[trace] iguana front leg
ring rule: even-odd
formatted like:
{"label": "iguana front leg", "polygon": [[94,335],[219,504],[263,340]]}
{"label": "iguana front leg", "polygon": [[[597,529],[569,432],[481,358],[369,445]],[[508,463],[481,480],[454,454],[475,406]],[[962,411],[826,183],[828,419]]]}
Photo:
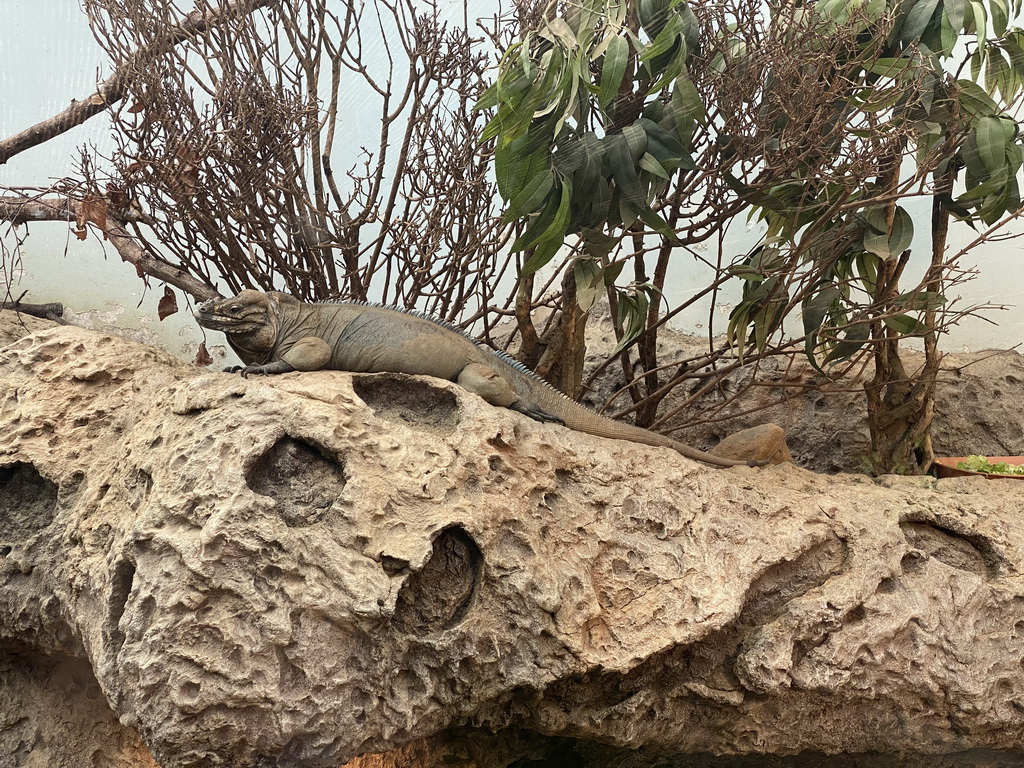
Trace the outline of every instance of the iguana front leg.
{"label": "iguana front leg", "polygon": [[231,366],[223,368],[224,372],[234,373],[237,372],[241,374],[243,378],[248,378],[249,375],[269,375],[285,373],[295,370],[292,366],[285,362],[280,360],[264,364],[240,366]]}
{"label": "iguana front leg", "polygon": [[224,369],[231,372],[240,372],[243,377],[251,375],[269,375],[285,373],[292,371],[310,371],[323,369],[330,361],[332,354],[332,350],[329,344],[319,337],[309,336],[300,339],[289,347],[275,359],[265,364],[238,366]]}
{"label": "iguana front leg", "polygon": [[535,404],[523,400],[497,371],[481,363],[470,363],[462,370],[457,378],[457,383],[465,389],[478,395],[492,405],[509,408],[542,422],[565,423],[562,419],[545,411]]}

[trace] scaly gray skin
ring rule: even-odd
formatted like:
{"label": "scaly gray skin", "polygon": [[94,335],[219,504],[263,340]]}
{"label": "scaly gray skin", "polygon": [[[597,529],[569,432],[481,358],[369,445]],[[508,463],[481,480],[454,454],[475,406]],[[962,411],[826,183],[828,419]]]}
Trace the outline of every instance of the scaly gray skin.
{"label": "scaly gray skin", "polygon": [[199,306],[194,315],[201,326],[226,333],[229,344],[247,365],[226,369],[244,376],[327,369],[354,372],[394,372],[431,376],[454,381],[493,405],[510,408],[542,422],[553,422],[593,435],[671,448],[691,459],[722,467],[748,464],[744,462],[717,457],[658,434],[605,418],[570,400],[508,356],[487,349],[458,330],[419,315],[391,308],[349,303],[305,304],[284,293],[246,290],[232,298],[212,300]]}

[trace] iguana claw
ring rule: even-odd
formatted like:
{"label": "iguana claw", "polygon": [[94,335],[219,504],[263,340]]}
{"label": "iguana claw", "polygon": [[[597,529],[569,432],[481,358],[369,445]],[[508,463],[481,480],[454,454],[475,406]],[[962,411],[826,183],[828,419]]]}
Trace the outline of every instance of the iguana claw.
{"label": "iguana claw", "polygon": [[517,411],[535,420],[546,423],[552,423],[564,425],[563,419],[546,411],[534,404],[518,400],[510,406],[510,409]]}

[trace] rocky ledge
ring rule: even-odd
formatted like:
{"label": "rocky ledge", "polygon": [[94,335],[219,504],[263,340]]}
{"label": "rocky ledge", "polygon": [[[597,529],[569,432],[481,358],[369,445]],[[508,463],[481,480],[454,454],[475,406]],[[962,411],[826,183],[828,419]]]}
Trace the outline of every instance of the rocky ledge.
{"label": "rocky ledge", "polygon": [[256,379],[199,371],[155,350],[97,332],[41,325],[0,350],[0,747],[19,766],[278,766],[583,765],[1019,765],[1024,759],[1024,535],[1018,483],[817,475],[790,465],[716,471],[669,451],[583,435],[494,408],[446,382],[414,377],[323,372]]}

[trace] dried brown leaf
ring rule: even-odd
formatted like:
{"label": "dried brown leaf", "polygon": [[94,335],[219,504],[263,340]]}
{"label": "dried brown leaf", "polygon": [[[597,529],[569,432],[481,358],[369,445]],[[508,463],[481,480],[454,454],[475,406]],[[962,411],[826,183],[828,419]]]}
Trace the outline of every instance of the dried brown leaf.
{"label": "dried brown leaf", "polygon": [[158,304],[158,318],[162,320],[178,311],[176,296],[169,286],[165,286],[164,294]]}
{"label": "dried brown leaf", "polygon": [[213,363],[213,359],[207,349],[205,342],[201,342],[198,349],[197,354],[193,363],[196,367],[207,367]]}

